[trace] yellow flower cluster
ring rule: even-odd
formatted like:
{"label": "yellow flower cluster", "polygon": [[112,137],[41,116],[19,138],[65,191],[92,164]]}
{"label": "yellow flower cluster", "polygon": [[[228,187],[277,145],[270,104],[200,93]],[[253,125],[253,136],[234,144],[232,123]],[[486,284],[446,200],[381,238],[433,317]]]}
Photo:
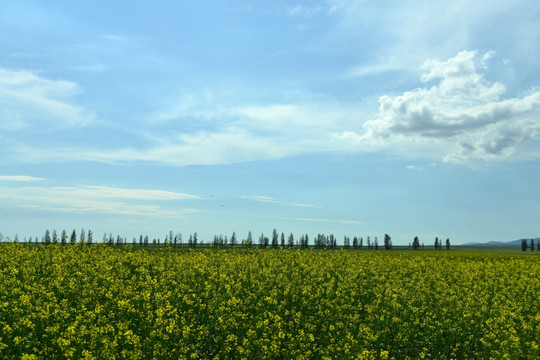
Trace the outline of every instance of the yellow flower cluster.
{"label": "yellow flower cluster", "polygon": [[280,250],[195,250],[114,248],[102,245],[25,247],[18,244],[1,244],[0,255],[0,359],[363,359],[391,359],[540,358],[540,310],[538,299],[540,292],[540,263],[535,256],[476,256],[449,254],[392,253]]}

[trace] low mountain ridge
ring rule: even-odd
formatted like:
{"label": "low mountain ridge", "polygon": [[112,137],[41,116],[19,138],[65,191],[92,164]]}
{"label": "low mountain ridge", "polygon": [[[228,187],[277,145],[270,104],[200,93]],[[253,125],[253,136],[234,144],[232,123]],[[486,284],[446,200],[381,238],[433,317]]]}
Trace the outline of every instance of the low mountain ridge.
{"label": "low mountain ridge", "polygon": [[[499,246],[512,247],[517,246],[515,247],[520,247],[523,239],[516,239],[518,240],[505,241],[507,242],[499,241],[481,242],[471,242],[462,244],[462,246]],[[534,238],[535,246],[540,239],[540,238]],[[526,238],[527,242],[527,244],[530,244],[530,238]]]}

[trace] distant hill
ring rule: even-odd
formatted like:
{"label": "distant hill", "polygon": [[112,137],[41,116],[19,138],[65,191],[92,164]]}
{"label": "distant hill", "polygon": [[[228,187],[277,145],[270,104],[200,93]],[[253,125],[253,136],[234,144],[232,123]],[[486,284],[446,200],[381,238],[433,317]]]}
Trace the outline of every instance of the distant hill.
{"label": "distant hill", "polygon": [[[465,243],[461,245],[463,246],[494,246],[515,247],[521,247],[522,238],[517,240],[508,241],[506,242],[498,241],[482,242],[484,243],[475,242]],[[534,240],[535,244],[535,246],[540,238],[536,238]],[[526,239],[529,241],[526,243],[530,244],[530,239]]]}

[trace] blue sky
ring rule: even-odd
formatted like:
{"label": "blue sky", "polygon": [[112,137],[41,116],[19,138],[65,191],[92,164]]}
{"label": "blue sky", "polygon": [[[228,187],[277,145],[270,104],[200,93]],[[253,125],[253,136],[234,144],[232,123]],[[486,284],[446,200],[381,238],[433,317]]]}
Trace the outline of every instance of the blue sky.
{"label": "blue sky", "polygon": [[247,232],[270,234],[274,228],[286,234],[327,234],[383,238],[387,232],[396,244],[408,244],[416,235],[428,245],[438,236],[457,244],[472,241],[508,240],[540,236],[540,141],[540,4],[536,1],[277,1],[269,2],[241,1],[149,2],[105,1],[0,1],[0,231],[4,236],[41,237],[46,229],[91,229],[99,241],[105,232],[130,238],[143,234],[163,239],[168,231],[181,232],[185,238],[196,230],[206,242],[215,234],[247,236]]}

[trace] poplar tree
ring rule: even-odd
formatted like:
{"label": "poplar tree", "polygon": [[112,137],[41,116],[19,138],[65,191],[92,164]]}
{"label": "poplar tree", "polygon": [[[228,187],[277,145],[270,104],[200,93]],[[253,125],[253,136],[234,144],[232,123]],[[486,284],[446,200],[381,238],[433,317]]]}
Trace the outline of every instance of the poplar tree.
{"label": "poplar tree", "polygon": [[292,232],[291,232],[288,238],[288,247],[290,248],[294,247],[294,236]]}
{"label": "poplar tree", "polygon": [[412,246],[413,250],[418,250],[420,246],[418,235],[417,237],[416,235],[413,241]]}
{"label": "poplar tree", "polygon": [[45,233],[42,243],[43,241],[43,244],[47,245],[51,244],[51,238],[49,230],[47,229],[45,232]]}
{"label": "poplar tree", "polygon": [[70,239],[70,244],[73,245],[76,243],[76,233],[75,229],[73,229]]}
{"label": "poplar tree", "polygon": [[391,237],[387,234],[385,234],[384,237],[384,246],[386,250],[390,250],[392,248],[392,244]]}
{"label": "poplar tree", "polygon": [[248,235],[247,237],[246,244],[248,248],[251,248],[253,244],[252,232],[250,231],[248,231]]}
{"label": "poplar tree", "polygon": [[274,248],[274,249],[278,247],[278,234],[276,229],[274,227],[272,234],[272,248]]}

